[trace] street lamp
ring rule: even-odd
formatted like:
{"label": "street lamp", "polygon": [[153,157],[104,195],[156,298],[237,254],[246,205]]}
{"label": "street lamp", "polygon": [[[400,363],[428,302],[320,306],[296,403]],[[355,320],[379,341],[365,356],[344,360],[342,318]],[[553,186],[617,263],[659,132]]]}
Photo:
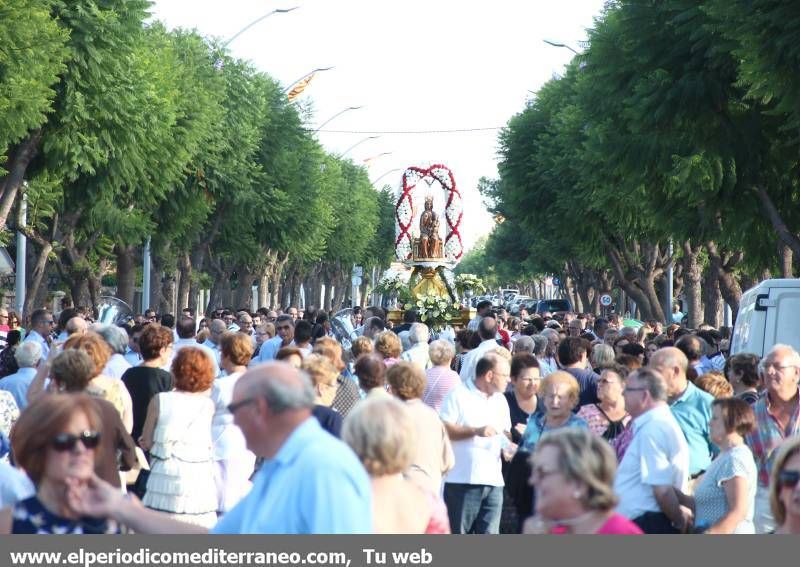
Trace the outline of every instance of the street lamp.
{"label": "street lamp", "polygon": [[402,168],[395,168],[387,171],[380,176],[371,183],[374,185],[383,178],[388,175],[402,170]]}
{"label": "street lamp", "polygon": [[565,48],[571,51],[576,55],[580,55],[582,53],[580,53],[570,46],[563,43],[560,43],[544,39],[543,42],[554,47]]}
{"label": "street lamp", "polygon": [[377,159],[384,156],[391,155],[392,155],[392,152],[382,152],[382,153],[372,156],[363,160],[363,163],[367,164],[368,163]]}
{"label": "street lamp", "polygon": [[369,140],[372,140],[380,138],[380,136],[370,136],[362,139],[351,146],[346,150],[339,155],[339,159],[341,159],[348,153],[356,147],[365,142]]}
{"label": "street lamp", "polygon": [[334,115],[325,121],[318,127],[314,131],[314,133],[318,132],[326,125],[341,115],[349,111],[361,109],[364,107],[362,106],[352,106],[345,108]]}
{"label": "street lamp", "polygon": [[288,87],[284,90],[284,94],[288,93],[295,85],[307,77],[315,73],[322,72],[330,70],[334,68],[332,65],[331,67],[319,68],[314,69],[311,71],[304,74],[297,79],[290,83]]}
{"label": "street lamp", "polygon": [[223,50],[227,46],[242,34],[258,23],[275,14],[286,13],[296,10],[300,6],[296,6],[288,9],[275,9],[264,15],[254,20],[240,30],[224,43],[222,46]]}

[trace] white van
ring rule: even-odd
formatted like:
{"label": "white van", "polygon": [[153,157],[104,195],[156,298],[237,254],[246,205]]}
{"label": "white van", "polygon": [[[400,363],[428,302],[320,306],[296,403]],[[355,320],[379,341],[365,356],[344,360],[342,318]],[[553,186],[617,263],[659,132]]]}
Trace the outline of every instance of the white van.
{"label": "white van", "polygon": [[781,343],[790,345],[800,351],[800,279],[772,279],[766,280],[744,293],[741,300],[731,343],[730,354],[735,354],[743,352],[756,354],[762,357],[776,344]]}

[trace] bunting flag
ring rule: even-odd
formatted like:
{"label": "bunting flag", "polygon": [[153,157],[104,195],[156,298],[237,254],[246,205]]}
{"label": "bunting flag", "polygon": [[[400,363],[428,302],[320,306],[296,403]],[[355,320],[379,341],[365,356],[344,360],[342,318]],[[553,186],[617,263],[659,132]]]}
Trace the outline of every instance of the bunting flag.
{"label": "bunting flag", "polygon": [[304,91],[316,74],[316,72],[310,74],[305,78],[298,82],[289,92],[287,96],[288,100],[292,101],[300,95]]}

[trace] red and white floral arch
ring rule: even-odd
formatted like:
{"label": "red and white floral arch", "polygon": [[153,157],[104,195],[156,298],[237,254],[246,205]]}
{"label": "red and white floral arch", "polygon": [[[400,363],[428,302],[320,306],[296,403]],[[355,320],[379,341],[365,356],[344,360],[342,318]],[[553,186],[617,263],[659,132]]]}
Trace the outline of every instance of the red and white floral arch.
{"label": "red and white floral arch", "polygon": [[395,252],[398,259],[403,261],[412,259],[413,246],[411,231],[413,220],[414,203],[413,198],[414,190],[419,182],[428,179],[438,181],[443,189],[447,192],[445,213],[446,231],[443,250],[445,258],[451,262],[458,262],[463,254],[463,246],[460,230],[463,213],[463,205],[461,195],[457,188],[452,171],[447,167],[441,164],[435,164],[425,169],[414,166],[407,168],[402,177],[401,191],[395,207],[396,231]]}

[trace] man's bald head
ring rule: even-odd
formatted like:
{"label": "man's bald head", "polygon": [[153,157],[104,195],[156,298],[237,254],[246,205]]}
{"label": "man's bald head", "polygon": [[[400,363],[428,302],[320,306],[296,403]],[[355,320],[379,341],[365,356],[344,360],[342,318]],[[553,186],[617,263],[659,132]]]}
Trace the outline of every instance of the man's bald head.
{"label": "man's bald head", "polygon": [[687,371],[689,366],[689,362],[685,354],[677,348],[672,347],[668,347],[657,350],[652,356],[648,366],[662,374],[667,384],[667,392],[670,397],[674,397],[679,395],[687,388]]}
{"label": "man's bald head", "polygon": [[278,414],[294,410],[309,410],[314,407],[315,397],[313,388],[310,378],[303,372],[284,362],[269,362],[249,370],[237,381],[236,389],[241,391],[243,396],[264,399],[272,414]]}
{"label": "man's bald head", "polygon": [[88,328],[88,324],[84,318],[76,316],[69,319],[66,324],[65,329],[66,333],[70,336],[77,334],[84,334]]}

